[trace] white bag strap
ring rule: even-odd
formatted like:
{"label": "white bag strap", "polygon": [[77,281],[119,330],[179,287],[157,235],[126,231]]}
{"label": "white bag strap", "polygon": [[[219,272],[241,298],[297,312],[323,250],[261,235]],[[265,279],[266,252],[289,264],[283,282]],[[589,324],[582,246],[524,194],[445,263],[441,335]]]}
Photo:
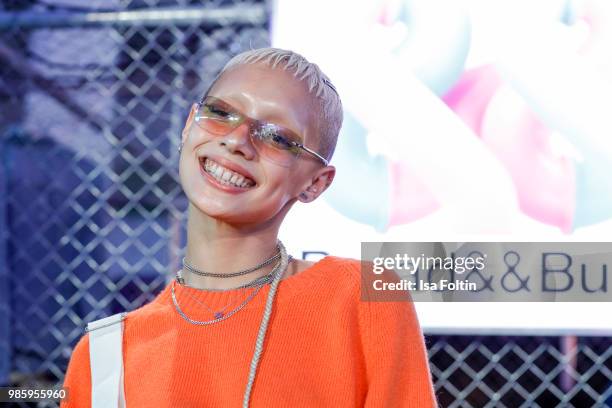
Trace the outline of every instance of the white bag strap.
{"label": "white bag strap", "polygon": [[92,396],[92,408],[126,408],[123,379],[123,355],[122,351],[123,321],[128,313],[124,312],[88,323],[86,330],[89,334]]}

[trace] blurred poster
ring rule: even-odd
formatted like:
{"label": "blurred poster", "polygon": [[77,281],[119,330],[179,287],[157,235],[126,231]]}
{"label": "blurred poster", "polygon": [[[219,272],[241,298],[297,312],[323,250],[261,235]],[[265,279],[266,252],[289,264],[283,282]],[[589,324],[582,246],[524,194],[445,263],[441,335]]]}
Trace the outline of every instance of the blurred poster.
{"label": "blurred poster", "polygon": [[[606,0],[551,0],[536,2],[525,0],[422,0],[322,1],[298,2],[275,0],[272,31],[272,46],[293,49],[320,65],[338,89],[345,107],[344,122],[332,163],[338,169],[333,185],[318,201],[294,208],[281,232],[293,253],[315,259],[325,253],[358,258],[361,241],[607,241],[612,234],[612,118],[612,104],[608,103],[612,88],[612,3]],[[557,326],[585,323],[579,317],[590,311],[574,308]],[[433,325],[443,313],[420,313],[424,326]],[[485,327],[500,321],[494,313],[479,320]]]}

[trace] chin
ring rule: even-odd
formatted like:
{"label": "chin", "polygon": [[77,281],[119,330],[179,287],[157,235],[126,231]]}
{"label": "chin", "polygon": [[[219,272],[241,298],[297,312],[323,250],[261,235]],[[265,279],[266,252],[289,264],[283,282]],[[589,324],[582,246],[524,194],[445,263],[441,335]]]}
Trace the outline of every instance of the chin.
{"label": "chin", "polygon": [[201,198],[190,202],[194,209],[200,213],[221,222],[236,226],[248,226],[280,224],[286,215],[285,206],[276,211],[263,209],[256,211],[245,212],[245,205],[240,205],[229,207],[220,202],[213,205],[208,198]]}

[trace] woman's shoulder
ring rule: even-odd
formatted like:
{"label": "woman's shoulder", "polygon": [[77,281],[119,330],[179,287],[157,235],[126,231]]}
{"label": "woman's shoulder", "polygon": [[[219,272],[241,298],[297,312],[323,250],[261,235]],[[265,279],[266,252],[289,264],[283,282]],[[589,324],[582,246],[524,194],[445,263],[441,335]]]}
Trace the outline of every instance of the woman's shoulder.
{"label": "woman's shoulder", "polygon": [[357,259],[345,257],[331,255],[327,255],[323,260],[316,264],[321,264],[321,268],[325,269],[328,271],[333,271],[337,273],[346,274],[352,279],[355,279],[359,277],[361,268],[361,261]]}
{"label": "woman's shoulder", "polygon": [[321,264],[326,279],[322,280],[327,289],[318,293],[327,293],[329,296],[321,296],[325,301],[342,303],[358,310],[363,322],[372,323],[371,319],[377,320],[377,324],[384,325],[390,322],[409,320],[415,318],[413,302],[410,295],[407,291],[379,291],[373,281],[379,280],[389,282],[396,282],[400,278],[394,270],[384,269],[383,273],[374,273],[373,262],[351,258],[335,256],[326,256],[326,262]]}
{"label": "woman's shoulder", "polygon": [[298,261],[297,265],[293,274],[299,279],[300,274],[306,279],[315,279],[325,283],[326,287],[341,285],[346,286],[347,282],[353,286],[360,282],[360,276],[361,272],[360,261],[356,259],[331,255],[328,255],[316,262]]}
{"label": "woman's shoulder", "polygon": [[[168,308],[164,305],[162,300],[167,288],[164,288],[154,299],[141,306],[129,311],[120,312],[115,314],[108,314],[107,316],[92,320],[87,322],[87,326],[92,328],[103,324],[105,320],[112,319],[107,325],[123,323],[125,331],[128,328],[132,328],[137,325],[139,326],[148,324],[159,319],[168,314]],[[89,345],[89,331],[87,328],[75,346],[74,350],[79,350],[83,352],[87,350]]]}
{"label": "woman's shoulder", "polygon": [[[133,332],[136,329],[143,329],[141,328],[153,329],[158,326],[163,325],[164,322],[168,321],[172,313],[172,310],[170,306],[170,284],[168,284],[150,301],[139,307],[128,312],[125,319],[125,330]],[[136,330],[139,332],[143,330]]]}
{"label": "woman's shoulder", "polygon": [[294,288],[299,288],[302,295],[306,293],[318,293],[315,297],[319,301],[325,301],[340,302],[343,298],[346,302],[351,299],[356,300],[359,295],[359,286],[361,282],[360,275],[360,260],[332,255],[328,255],[314,263],[305,263],[297,266],[303,270],[298,270],[297,275],[290,276],[285,285],[285,289]]}

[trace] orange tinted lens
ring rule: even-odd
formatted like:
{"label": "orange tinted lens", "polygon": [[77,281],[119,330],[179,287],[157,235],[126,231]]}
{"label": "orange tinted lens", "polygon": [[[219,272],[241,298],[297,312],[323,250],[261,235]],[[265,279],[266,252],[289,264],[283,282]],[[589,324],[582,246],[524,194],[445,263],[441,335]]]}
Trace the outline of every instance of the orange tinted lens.
{"label": "orange tinted lens", "polygon": [[252,135],[256,146],[262,155],[277,163],[285,165],[292,163],[296,157],[298,157],[301,149],[295,146],[296,143],[301,143],[301,139],[296,134],[290,130],[274,124],[266,123],[259,123],[252,131]]}
{"label": "orange tinted lens", "polygon": [[196,118],[196,122],[205,130],[217,135],[224,135],[228,133],[242,121],[241,115],[235,112],[233,108],[222,101],[215,98],[209,97],[204,100],[199,106]]}
{"label": "orange tinted lens", "polygon": [[291,130],[275,124],[260,122],[244,116],[231,106],[222,100],[208,96],[200,105],[195,120],[202,129],[212,134],[220,136],[226,135],[246,120],[249,121],[251,139],[259,154],[274,162],[284,166],[291,165],[299,155],[302,150],[294,145],[301,142],[300,137]]}
{"label": "orange tinted lens", "polygon": [[232,128],[231,123],[221,121],[205,117],[200,117],[198,123],[202,128],[208,132],[212,133],[212,134],[221,136],[226,134],[230,132]]}

